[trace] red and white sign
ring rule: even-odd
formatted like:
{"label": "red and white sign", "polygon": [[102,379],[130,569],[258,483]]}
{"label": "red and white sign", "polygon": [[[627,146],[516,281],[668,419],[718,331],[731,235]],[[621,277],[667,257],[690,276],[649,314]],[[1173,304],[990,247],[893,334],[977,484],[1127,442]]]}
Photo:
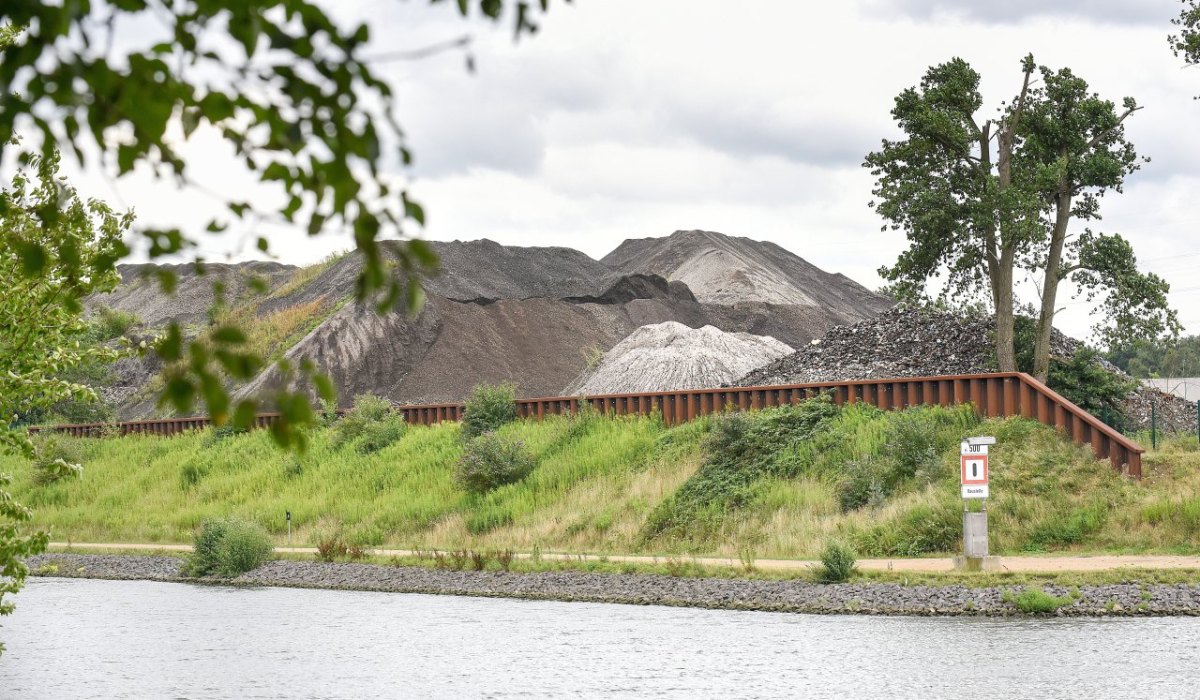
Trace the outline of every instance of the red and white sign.
{"label": "red and white sign", "polygon": [[965,486],[968,485],[988,485],[988,457],[985,453],[981,455],[975,454],[961,456],[961,484]]}
{"label": "red and white sign", "polygon": [[994,444],[994,438],[986,437],[979,438],[967,438],[962,441],[961,460],[961,482],[962,498],[967,499],[986,499],[989,495],[988,444]]}

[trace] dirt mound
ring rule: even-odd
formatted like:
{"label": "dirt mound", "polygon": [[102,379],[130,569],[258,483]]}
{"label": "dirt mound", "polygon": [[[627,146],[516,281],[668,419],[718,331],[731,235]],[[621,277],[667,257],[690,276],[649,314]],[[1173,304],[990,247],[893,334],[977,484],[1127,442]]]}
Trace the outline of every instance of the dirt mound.
{"label": "dirt mound", "polygon": [[843,323],[866,319],[891,306],[891,302],[843,276],[823,271],[794,254],[774,244],[705,231],[678,231],[668,237],[628,240],[604,258],[603,263],[621,272],[655,274],[687,284],[700,302],[708,304],[731,305],[748,302],[784,306],[817,307],[832,313]]}
{"label": "dirt mound", "polygon": [[742,376],[749,371],[793,351],[791,347],[773,338],[742,333],[728,333],[712,326],[693,328],[671,321],[640,327],[603,355],[595,367],[586,371],[566,388],[564,393],[571,395],[590,395],[716,387]]}
{"label": "dirt mound", "polygon": [[[415,319],[398,313],[378,315],[351,302],[362,259],[353,253],[304,269],[264,263],[212,267],[231,290],[231,298],[240,299],[252,274],[267,277],[269,294],[241,302],[239,317],[255,319],[272,356],[311,360],[333,378],[344,404],[360,393],[374,393],[407,403],[461,400],[478,382],[515,381],[521,397],[557,395],[587,368],[589,358],[607,351],[641,326],[671,322],[696,330],[710,325],[724,332],[769,336],[797,348],[837,324],[868,317],[888,303],[839,275],[829,275],[775,246],[713,233],[683,233],[658,241],[629,241],[602,262],[568,248],[507,247],[488,240],[430,243],[442,262],[441,274],[423,282],[429,302]],[[212,301],[212,276],[181,275],[180,294],[163,296],[154,281],[139,276],[154,271],[151,265],[129,270],[118,292],[93,301],[135,311],[151,330],[178,319],[198,332]],[[111,393],[123,418],[155,415],[147,367],[126,362]],[[283,379],[272,368],[238,391],[240,397],[278,385]],[[710,384],[728,381],[757,363],[733,366]],[[721,266],[730,266],[728,286],[719,280]],[[695,294],[688,279],[706,291]]]}

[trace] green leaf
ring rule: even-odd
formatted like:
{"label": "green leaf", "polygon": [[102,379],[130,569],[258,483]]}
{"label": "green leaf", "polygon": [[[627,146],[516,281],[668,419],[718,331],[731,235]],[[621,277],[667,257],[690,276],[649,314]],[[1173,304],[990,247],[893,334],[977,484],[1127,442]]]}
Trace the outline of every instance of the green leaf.
{"label": "green leaf", "polygon": [[216,328],[212,333],[212,337],[215,342],[226,344],[241,344],[245,343],[247,339],[243,331],[235,326],[227,325]]}
{"label": "green leaf", "polygon": [[402,199],[406,216],[413,219],[423,227],[425,224],[425,214],[423,208],[415,202],[408,199],[407,195],[402,195]]}
{"label": "green leaf", "polygon": [[45,269],[48,263],[48,257],[45,248],[39,244],[28,242],[21,242],[17,244],[18,252],[22,262],[22,269],[25,275],[29,277],[39,276]]}

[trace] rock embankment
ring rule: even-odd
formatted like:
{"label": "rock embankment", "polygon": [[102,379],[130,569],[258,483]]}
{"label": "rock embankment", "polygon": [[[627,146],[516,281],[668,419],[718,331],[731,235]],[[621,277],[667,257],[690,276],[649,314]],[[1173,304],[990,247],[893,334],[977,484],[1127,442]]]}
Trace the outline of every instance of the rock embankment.
{"label": "rock embankment", "polygon": [[709,388],[719,386],[735,380],[749,372],[793,351],[791,347],[771,337],[742,333],[729,333],[710,325],[694,329],[676,321],[641,326],[603,355],[595,367],[586,371],[566,388],[565,395],[590,395]]}
{"label": "rock embankment", "polygon": [[[234,585],[291,587],[557,600],[787,612],[922,615],[1013,615],[1019,612],[1006,598],[1021,591],[1023,587],[910,586],[888,583],[819,584],[803,580],[762,580],[676,577],[660,575],[594,573],[574,571],[528,573],[459,571],[352,563],[329,563],[276,560],[227,583]],[[1074,601],[1060,608],[1056,614],[1074,616],[1126,614],[1175,615],[1200,615],[1200,587],[1189,585],[1146,585],[1130,583],[1078,587]],[[113,579],[186,580],[179,573],[181,561],[177,558],[112,555],[43,554],[29,559],[34,575]],[[1045,592],[1058,596],[1071,596],[1071,590],[1048,585]]]}

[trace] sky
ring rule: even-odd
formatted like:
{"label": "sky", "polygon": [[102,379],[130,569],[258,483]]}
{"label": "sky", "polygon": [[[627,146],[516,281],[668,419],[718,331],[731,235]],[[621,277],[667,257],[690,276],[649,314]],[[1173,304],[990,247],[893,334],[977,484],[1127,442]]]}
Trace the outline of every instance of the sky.
{"label": "sky", "polygon": [[[470,33],[476,72],[468,72],[463,51],[447,51],[423,60],[381,63],[377,69],[396,89],[400,119],[415,155],[409,190],[427,211],[426,239],[491,239],[508,245],[569,246],[599,258],[628,238],[665,236],[676,230],[702,229],[775,242],[827,270],[844,273],[872,290],[883,284],[875,270],[892,262],[906,245],[902,233],[880,231],[881,222],[870,207],[872,178],[861,162],[885,138],[898,136],[889,114],[895,95],[918,82],[927,67],[958,56],[982,73],[986,109],[992,109],[1019,89],[1021,57],[1028,53],[1053,68],[1070,67],[1106,99],[1134,96],[1144,108],[1128,121],[1127,136],[1152,161],[1128,179],[1124,193],[1108,195],[1094,229],[1124,234],[1133,244],[1143,266],[1172,282],[1171,300],[1189,333],[1200,329],[1200,189],[1200,72],[1172,56],[1165,41],[1178,0],[1019,0],[980,2],[955,0],[740,0],[577,0],[569,5],[554,0],[538,35],[514,43],[510,26],[460,20],[451,7],[393,0],[339,0],[334,11],[346,21],[369,21],[374,51],[385,52],[417,48]],[[138,173],[114,182],[89,171],[77,174],[81,190],[133,209],[145,224],[195,222],[196,232],[221,205],[206,192],[181,190]],[[233,196],[258,190],[218,137],[201,130],[185,148],[194,178],[213,191]],[[349,237],[331,233],[309,240],[301,231],[267,230],[280,261],[303,265],[352,246]],[[204,236],[200,248],[209,260],[257,258],[250,235]],[[1057,325],[1080,338],[1088,334],[1090,304],[1066,300]]]}

